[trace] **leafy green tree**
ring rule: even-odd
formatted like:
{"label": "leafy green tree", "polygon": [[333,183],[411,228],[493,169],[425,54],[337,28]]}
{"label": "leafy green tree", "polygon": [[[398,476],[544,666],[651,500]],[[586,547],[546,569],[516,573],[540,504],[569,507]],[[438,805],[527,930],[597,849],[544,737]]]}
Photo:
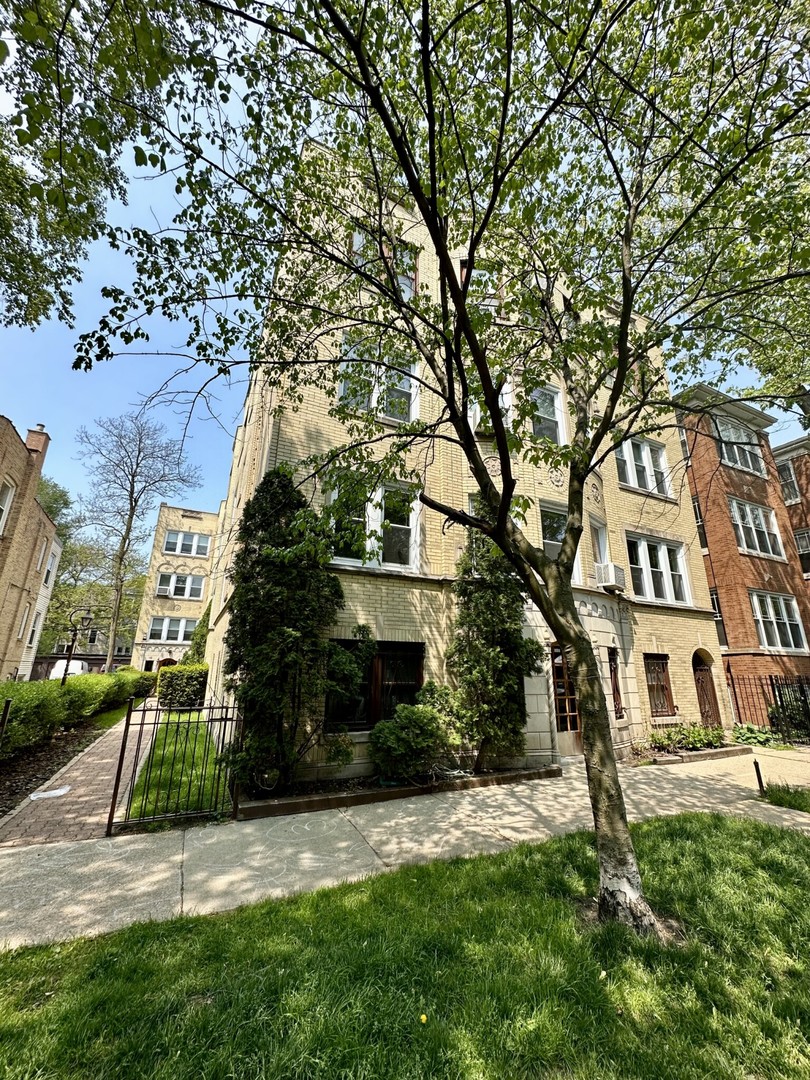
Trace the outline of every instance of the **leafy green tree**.
{"label": "leafy green tree", "polygon": [[192,634],[190,646],[180,663],[186,665],[195,664],[199,665],[205,663],[205,652],[210,620],[211,606],[210,600]]}
{"label": "leafy green tree", "polygon": [[[123,52],[138,44],[139,71],[152,69],[160,102],[147,108],[125,87],[117,111],[135,110],[141,123],[134,151],[136,161],[173,171],[181,204],[171,228],[121,231],[119,241],[135,258],[138,279],[131,290],[110,287],[111,313],[80,342],[76,363],[87,368],[146,335],[152,311],[191,319],[190,356],[221,370],[244,360],[261,367],[279,408],[295,408],[313,385],[328,391],[348,439],[322,459],[384,479],[419,482],[413,455],[428,459],[435,440],[450,440],[463,455],[489,513],[484,517],[424,492],[423,505],[488,537],[507,557],[562,648],[577,692],[600,865],[599,912],[649,931],[657,925],[643,894],[611,743],[609,714],[591,641],[579,619],[571,583],[589,477],[620,442],[670,422],[673,389],[707,377],[721,387],[742,361],[766,369],[774,356],[791,354],[805,371],[810,348],[810,189],[804,180],[810,88],[805,66],[810,34],[805,5],[764,0],[755,10],[724,0],[707,9],[677,0],[484,1],[474,4],[334,0],[198,1],[161,32],[102,16],[99,24],[112,35],[113,57],[99,66],[118,76]],[[523,525],[530,507],[518,487],[519,469],[543,464],[567,476],[566,530],[554,559],[529,539]],[[390,431],[356,405],[392,391],[417,363],[424,417]],[[534,420],[538,396],[549,381],[562,381],[569,405],[569,441],[563,445]],[[35,107],[53,111],[64,78],[79,84],[84,57],[72,72],[53,48],[35,84]],[[437,289],[411,288],[421,253],[401,235],[399,207],[417,219],[419,240],[438,266]],[[86,25],[94,6],[79,1],[67,19],[29,4],[24,39],[53,33],[53,22]],[[99,137],[121,146],[116,109],[98,112]],[[502,394],[512,388],[511,424],[504,422]]]}
{"label": "leafy green tree", "polygon": [[56,532],[63,545],[73,538],[79,523],[77,516],[73,511],[74,502],[69,492],[54,480],[46,476],[41,476],[38,485],[37,500],[56,526]]}
{"label": "leafy green tree", "polygon": [[[226,653],[225,672],[233,675],[232,686],[243,715],[246,767],[249,778],[258,786],[289,790],[299,761],[318,740],[323,729],[323,708],[326,695],[349,698],[362,677],[365,652],[353,653],[326,637],[345,602],[338,577],[329,570],[333,537],[328,522],[309,509],[290,472],[281,468],[268,472],[243,510],[231,576],[230,619],[225,637]],[[368,640],[368,632],[358,634],[362,642]]]}
{"label": "leafy green tree", "polygon": [[518,756],[523,752],[526,710],[523,680],[537,671],[543,650],[539,642],[523,637],[526,594],[521,581],[500,550],[479,532],[469,531],[466,550],[458,561],[454,590],[458,604],[453,643],[447,655],[447,663],[458,684],[455,713],[464,737],[477,747],[475,766],[476,773],[501,758]]}

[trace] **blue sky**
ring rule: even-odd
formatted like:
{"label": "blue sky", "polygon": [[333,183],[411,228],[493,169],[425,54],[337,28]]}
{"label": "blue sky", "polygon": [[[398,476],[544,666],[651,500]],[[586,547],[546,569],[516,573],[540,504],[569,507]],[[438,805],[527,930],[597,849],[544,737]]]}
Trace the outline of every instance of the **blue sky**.
{"label": "blue sky", "polygon": [[[104,284],[130,285],[133,271],[127,258],[100,242],[92,246],[84,268],[84,280],[75,290],[76,326],[73,330],[54,320],[31,330],[0,327],[0,412],[12,421],[23,438],[27,429],[43,422],[52,439],[43,471],[76,495],[88,489],[88,482],[73,438],[80,425],[90,427],[96,418],[119,415],[140,406],[146,396],[155,391],[177,366],[173,359],[157,356],[121,356],[86,373],[72,370],[74,346],[80,333],[92,329],[109,305],[99,294]],[[230,384],[218,379],[210,411],[199,407],[189,418],[188,407],[164,405],[152,409],[150,416],[164,424],[172,438],[184,438],[187,457],[203,471],[203,486],[171,501],[215,512],[226,493],[233,436],[241,415],[246,386],[243,368]],[[122,223],[150,215],[167,219],[170,211],[156,184],[131,183],[130,207],[115,211]],[[144,349],[169,350],[185,345],[185,325],[165,322],[152,324],[152,340]],[[195,373],[180,384],[187,389],[197,389],[205,376]]]}

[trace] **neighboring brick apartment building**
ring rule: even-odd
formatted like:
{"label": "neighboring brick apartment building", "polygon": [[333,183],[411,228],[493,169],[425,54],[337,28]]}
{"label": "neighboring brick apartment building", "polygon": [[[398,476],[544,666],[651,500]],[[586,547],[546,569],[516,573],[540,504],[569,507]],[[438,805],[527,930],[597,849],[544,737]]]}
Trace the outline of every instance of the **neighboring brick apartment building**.
{"label": "neighboring brick apartment building", "polygon": [[13,679],[24,681],[29,679],[55,579],[62,548],[53,522],[37,501],[38,484],[50,439],[42,424],[28,431],[24,442],[9,419],[0,415],[0,680]]}
{"label": "neighboring brick apartment building", "polygon": [[[688,462],[687,472],[711,596],[716,615],[726,673],[737,681],[765,675],[810,675],[810,655],[807,633],[810,628],[810,597],[803,574],[791,517],[782,492],[794,490],[785,483],[786,469],[779,470],[766,433],[775,418],[747,404],[723,396],[701,384],[682,395],[683,405],[710,411],[683,414],[683,445]],[[797,472],[797,497],[801,483]]]}
{"label": "neighboring brick apartment building", "polygon": [[773,448],[773,454],[781,483],[783,497],[798,551],[805,582],[805,588],[810,596],[810,434]]}
{"label": "neighboring brick apartment building", "polygon": [[177,663],[187,651],[193,632],[210,599],[213,541],[218,519],[216,514],[161,503],[132,654],[132,666],[148,671],[156,670],[165,664]]}
{"label": "neighboring brick apartment building", "polygon": [[[589,481],[575,584],[579,613],[594,642],[611,711],[614,740],[620,757],[655,724],[731,722],[717,633],[688,491],[684,495],[683,468],[674,419],[658,438],[630,440],[619,456],[611,455]],[[402,489],[394,485],[374,491],[363,513],[369,537],[363,551],[337,551],[333,563],[347,600],[332,634],[346,640],[357,622],[369,625],[379,648],[357,710],[326,720],[347,726],[355,743],[355,772],[366,770],[368,732],[380,717],[390,715],[397,702],[411,701],[423,680],[450,681],[445,663],[454,613],[453,576],[466,537],[462,528],[444,529],[442,517],[414,501],[403,508]],[[215,694],[222,694],[225,633],[235,530],[244,505],[268,469],[327,452],[346,442],[346,428],[331,414],[328,393],[308,387],[305,402],[279,416],[258,372],[248,388],[243,425],[237,431],[228,493],[220,511],[207,658],[211,667],[209,685]],[[526,681],[528,762],[547,762],[580,751],[579,718],[562,656],[540,614],[533,607],[526,610],[526,631],[547,645],[543,672]],[[519,491],[533,501],[525,532],[554,557],[566,511],[566,477],[559,468],[516,464]],[[465,509],[475,488],[462,453],[447,442],[438,442],[424,473],[425,493]],[[432,422],[439,416],[435,397],[419,390],[417,379],[403,378],[387,401],[380,395],[362,406],[374,410],[384,431],[415,417]],[[538,391],[534,432],[560,444],[567,442],[568,409],[563,387],[550,384]],[[431,241],[413,225],[407,238],[419,251],[419,286],[438,291]],[[306,490],[316,506],[329,500],[331,493],[309,483]],[[497,457],[486,457],[493,476],[499,475]],[[386,523],[379,548],[372,537]],[[426,370],[415,370],[416,378],[427,379]]]}

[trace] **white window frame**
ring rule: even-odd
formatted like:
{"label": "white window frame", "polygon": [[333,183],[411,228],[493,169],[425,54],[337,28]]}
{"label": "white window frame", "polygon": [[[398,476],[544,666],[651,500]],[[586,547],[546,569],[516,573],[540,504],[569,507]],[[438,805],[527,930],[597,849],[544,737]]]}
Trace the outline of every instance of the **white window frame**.
{"label": "white window frame", "polygon": [[[804,554],[810,554],[810,529],[802,529],[794,532],[794,537],[800,557]],[[810,570],[806,571],[802,568],[803,572],[806,577],[810,577]]]}
{"label": "white window frame", "polygon": [[[198,622],[198,618],[183,618],[172,616],[155,616],[151,618],[147,633],[147,642],[178,644],[188,644]],[[167,636],[169,628],[171,622],[176,622],[178,626],[178,636],[172,639]],[[157,624],[161,624],[161,633],[158,638],[152,634]]]}
{"label": "white window frame", "polygon": [[43,580],[43,586],[50,585],[57,557],[55,552],[52,550],[49,556],[47,565]]}
{"label": "white window frame", "polygon": [[[180,573],[158,573],[155,596],[185,599],[201,600],[204,594],[205,584],[205,579],[203,575],[196,575]],[[200,592],[198,596],[191,596],[191,590],[196,579],[200,584]],[[184,591],[177,591],[177,578],[185,578],[185,584]],[[161,579],[169,577],[169,583],[166,587],[161,585]]]}
{"label": "white window frame", "polygon": [[[605,564],[610,562],[610,552],[609,537],[606,522],[602,519],[589,515],[589,524],[590,528],[589,535],[591,546],[592,560],[594,564]],[[593,539],[594,532],[596,532],[603,538],[604,554],[604,559],[600,561]]]}
{"label": "white window frame", "polygon": [[[163,552],[167,554],[173,554],[185,557],[199,557],[208,558],[210,551],[211,536],[208,534],[187,532],[175,529],[167,529],[163,547]],[[192,550],[187,552],[181,550],[186,537],[192,537]],[[207,541],[205,552],[199,552],[199,542],[202,538]],[[168,547],[171,534],[177,536],[176,547]]]}
{"label": "white window frame", "polygon": [[[542,516],[544,511],[559,515],[567,519],[567,508],[561,504],[557,504],[549,502],[541,502],[539,509],[539,522],[541,538],[541,542],[545,554],[549,555],[545,548],[545,541],[543,537],[543,531]],[[572,574],[572,585],[578,585],[582,584],[580,557],[581,543],[576,552]],[[558,555],[561,544],[558,545],[556,541],[550,541],[550,543],[558,548]]]}
{"label": "white window frame", "polygon": [[[507,378],[499,394],[499,406],[506,431],[510,430],[512,425],[513,405],[513,390],[511,380]],[[476,401],[469,401],[467,412],[468,420],[473,433],[478,434],[485,439],[493,436],[490,428],[479,432],[483,419],[483,412],[480,403]]]}
{"label": "white window frame", "polygon": [[[807,652],[807,639],[795,599],[792,595],[763,592],[758,590],[750,590],[749,594],[754,622],[761,648],[768,651],[787,652]],[[795,635],[791,632],[790,627],[796,627],[802,644],[795,644]],[[791,641],[790,645],[785,645],[780,632],[782,628]],[[774,642],[769,641],[767,629],[770,625]]]}
{"label": "white window frame", "polygon": [[[634,533],[626,533],[627,556],[634,595],[648,602],[669,604],[682,606],[691,604],[691,592],[685,557],[684,544]],[[638,544],[640,563],[633,563],[630,554],[630,543]],[[677,599],[674,580],[675,572],[680,576],[682,587],[683,599]],[[642,592],[636,590],[637,580],[633,573],[634,568],[640,571]],[[656,580],[663,584],[664,597],[657,595],[655,588]],[[673,571],[669,554],[670,550],[674,553],[677,564],[677,570]],[[660,572],[660,579],[653,576]],[[656,557],[650,557],[654,551]]]}
{"label": "white window frame", "polygon": [[12,504],[16,493],[16,487],[9,479],[0,480],[0,536],[2,536],[8,521]]}
{"label": "white window frame", "polygon": [[18,640],[22,640],[24,636],[27,623],[31,608],[31,604],[27,603],[24,609],[22,618],[20,623],[19,630],[17,637]]}
{"label": "white window frame", "polygon": [[724,416],[715,416],[714,421],[717,438],[719,456],[725,465],[762,476],[766,476],[766,471],[757,434],[739,423]]}
{"label": "white window frame", "polygon": [[[728,498],[730,514],[739,550],[746,553],[784,560],[784,547],[773,510],[769,507],[747,502],[733,497]],[[776,541],[777,550],[772,550],[772,536]],[[761,546],[761,533],[765,538],[765,547]],[[749,544],[749,538],[754,542]]]}
{"label": "white window frame", "polygon": [[37,632],[42,613],[40,610],[35,611],[30,630],[26,648],[32,648],[36,643]]}
{"label": "white window frame", "polygon": [[[332,561],[335,565],[376,567],[401,572],[417,570],[419,565],[419,526],[420,503],[414,491],[409,518],[410,539],[409,544],[409,562],[406,564],[387,562],[383,559],[383,540],[384,500],[386,491],[406,491],[395,484],[388,484],[372,493],[365,505],[365,528],[366,536],[365,545],[366,557],[363,559],[334,555]],[[331,504],[336,499],[337,493],[332,493],[329,500]]]}
{"label": "white window frame", "polygon": [[[537,394],[546,393],[553,395],[554,420],[557,426],[557,440],[550,440],[559,446],[566,445],[568,441],[563,404],[562,392],[560,388],[550,384],[546,384],[537,388],[533,391],[531,396],[533,403],[537,406]],[[534,431],[534,414],[539,415],[548,420],[553,418],[546,413],[540,414],[539,410],[535,408],[532,417],[532,430],[535,438],[548,438]]]}
{"label": "white window frame", "polygon": [[[800,496],[798,484],[792,462],[790,459],[777,464],[777,471],[782,492],[783,500],[786,505],[797,504],[800,500]],[[785,487],[791,487],[795,493],[789,496]],[[788,470],[790,476],[784,477],[782,476],[782,470]]]}
{"label": "white window frame", "polygon": [[[670,473],[664,444],[644,439],[630,439],[618,445],[615,452],[618,477],[620,486],[647,493],[654,496],[671,497]],[[643,469],[647,484],[640,484],[639,479],[639,469]],[[624,449],[630,447],[629,457]],[[624,480],[621,473],[625,474]]]}
{"label": "white window frame", "polygon": [[48,542],[47,538],[43,538],[41,547],[36,566],[36,572],[40,571],[42,567],[48,547]]}
{"label": "white window frame", "polygon": [[[381,421],[392,424],[411,423],[419,416],[419,399],[417,377],[417,365],[415,361],[394,370],[389,366],[382,367],[376,365],[371,361],[365,361],[369,367],[369,388],[368,395],[363,401],[358,397],[352,400],[358,388],[354,388],[354,395],[345,375],[355,366],[364,363],[364,357],[353,353],[357,346],[348,345],[344,333],[343,344],[343,353],[344,357],[339,366],[338,400],[357,413],[375,413]],[[391,390],[409,392],[409,405],[407,417],[389,415],[385,410],[387,395],[387,387],[386,382],[392,380]]]}

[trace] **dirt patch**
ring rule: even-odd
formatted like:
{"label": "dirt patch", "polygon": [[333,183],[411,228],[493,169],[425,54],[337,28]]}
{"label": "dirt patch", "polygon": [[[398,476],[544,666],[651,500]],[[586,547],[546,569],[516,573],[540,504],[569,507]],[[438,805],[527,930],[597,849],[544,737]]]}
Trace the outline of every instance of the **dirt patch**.
{"label": "dirt patch", "polygon": [[[687,941],[687,934],[681,922],[675,918],[657,915],[660,943],[666,947],[674,946],[683,947]],[[574,903],[579,920],[586,929],[592,930],[601,925],[598,912],[598,902],[593,896],[583,900],[575,900]]]}
{"label": "dirt patch", "polygon": [[14,756],[0,762],[0,818],[9,813],[31,793],[47,781],[84,749],[105,734],[105,730],[95,726],[92,721],[86,721],[56,735],[47,743],[31,748],[22,749]]}

